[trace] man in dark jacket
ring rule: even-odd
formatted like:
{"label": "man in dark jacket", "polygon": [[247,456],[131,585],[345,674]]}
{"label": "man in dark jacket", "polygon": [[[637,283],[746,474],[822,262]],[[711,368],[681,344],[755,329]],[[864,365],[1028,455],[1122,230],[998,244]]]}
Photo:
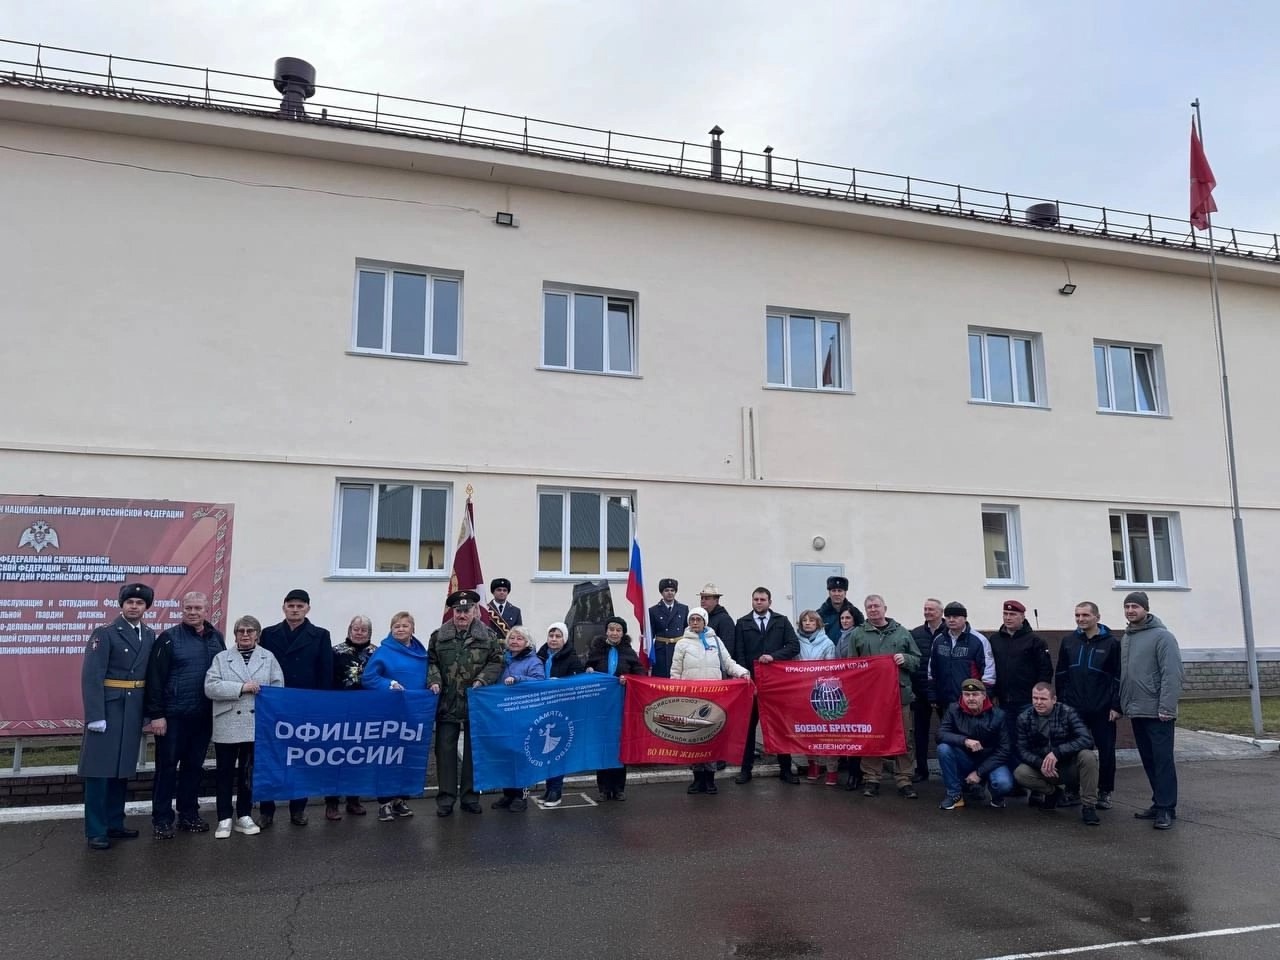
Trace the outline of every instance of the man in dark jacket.
{"label": "man in dark jacket", "polygon": [[95,628],[87,645],[82,665],[82,691],[85,727],[77,773],[85,780],[85,833],[89,849],[109,850],[112,840],[137,838],[138,831],[125,827],[126,782],[136,772],[139,742],[144,722],[145,677],[156,634],[143,623],[143,616],[154,600],[153,588],[141,583],[128,583],[118,591],[120,614],[112,623]]}
{"label": "man in dark jacket", "polygon": [[182,621],[159,635],[153,647],[148,665],[145,710],[155,737],[155,770],[152,805],[153,838],[162,840],[174,838],[174,801],[176,792],[178,829],[201,834],[209,830],[209,824],[199,816],[199,788],[212,731],[212,706],[204,691],[205,676],[215,657],[226,649],[224,636],[205,617],[208,602],[205,593],[188,592],[182,599]]}
{"label": "man in dark jacket", "polygon": [[983,679],[987,666],[984,647],[978,636],[970,629],[967,619],[967,609],[960,602],[952,601],[943,610],[945,627],[934,639],[930,656],[928,679],[933,701],[942,710],[960,699],[962,681],[970,678]]}
{"label": "man in dark jacket", "polygon": [[676,601],[678,582],[671,578],[664,578],[659,581],[661,601],[649,608],[650,627],[653,637],[651,675],[657,677],[669,677],[674,646],[683,635],[686,628],[689,609],[687,605]]}
{"label": "man in dark jacket", "polygon": [[1059,700],[1075,709],[1089,729],[1099,756],[1099,788],[1097,805],[1099,809],[1111,809],[1115,782],[1116,760],[1116,721],[1119,716],[1119,693],[1121,666],[1120,640],[1100,621],[1099,609],[1095,603],[1086,600],[1075,607],[1076,631],[1063,639],[1059,652],[1056,673],[1056,689]]}
{"label": "man in dark jacket", "polygon": [[[473,777],[473,749],[468,718],[467,690],[497,683],[503,670],[503,644],[478,616],[479,594],[469,590],[458,590],[448,596],[446,602],[451,618],[431,634],[428,643],[428,685],[439,697],[436,721],[435,752],[438,774],[437,817],[449,817],[459,798],[464,812],[478,814],[482,812]],[[460,771],[458,749],[460,738],[463,742],[463,757]]]}
{"label": "man in dark jacket", "polygon": [[1016,782],[1032,793],[1030,803],[1050,812],[1058,805],[1059,787],[1068,786],[1077,788],[1082,804],[1082,822],[1092,827],[1100,824],[1096,808],[1098,776],[1098,759],[1087,727],[1073,708],[1057,701],[1053,688],[1049,683],[1037,683],[1032,691],[1032,705],[1018,718],[1016,747],[1019,764],[1014,772]]}
{"label": "man in dark jacket", "polygon": [[944,715],[938,737],[938,758],[947,795],[939,806],[945,811],[965,807],[964,793],[966,789],[979,792],[984,783],[989,787],[991,807],[1002,809],[1006,807],[1005,797],[1013,791],[1014,781],[1008,766],[1012,746],[1003,711],[993,705],[982,682],[974,677],[962,682],[960,700],[950,705]]}
{"label": "man in dark jacket", "polygon": [[934,712],[940,717],[944,715],[946,707],[934,704],[930,698],[928,688],[929,663],[932,650],[933,639],[944,627],[942,603],[935,598],[927,598],[923,604],[924,622],[912,630],[911,634],[919,652],[918,666],[912,675],[912,690],[914,698],[912,705],[915,767],[912,782],[917,783],[927,780],[929,775],[928,760],[929,733]]}
{"label": "man in dark jacket", "polygon": [[[281,666],[287,688],[322,690],[332,688],[334,680],[334,660],[333,647],[329,631],[309,622],[310,598],[306,590],[294,589],[287,594],[283,603],[284,621],[262,630],[260,645],[274,656]],[[289,801],[291,823],[297,826],[307,826],[306,798],[296,798]],[[265,800],[260,803],[261,827],[268,828],[274,823],[275,801]]]}
{"label": "man in dark jacket", "polygon": [[858,608],[848,601],[847,596],[849,581],[845,576],[832,576],[827,579],[828,597],[817,611],[823,623],[828,637],[836,644],[842,634],[839,622],[842,611],[849,610],[852,614],[854,627],[860,626],[866,619]]}
{"label": "man in dark jacket", "polygon": [[720,604],[721,594],[713,583],[705,584],[700,593],[700,605],[707,615],[707,625],[725,645],[728,650],[734,642],[735,628],[735,621],[724,607]]}
{"label": "man in dark jacket", "polygon": [[[789,619],[771,610],[771,592],[762,586],[756,588],[752,596],[752,612],[741,617],[735,624],[732,644],[728,645],[729,652],[734,660],[749,671],[753,677],[756,663],[770,663],[774,660],[793,660],[800,652],[799,640]],[[751,782],[756,749],[756,738],[759,716],[754,698],[741,769],[733,781],[739,785]],[[801,778],[792,770],[791,755],[781,754],[778,758],[781,780],[797,785]]]}
{"label": "man in dark jacket", "polygon": [[995,667],[994,699],[1004,712],[1010,728],[1010,739],[1016,737],[1017,718],[1031,704],[1031,692],[1035,683],[1053,681],[1053,663],[1045,643],[1034,631],[1026,619],[1026,608],[1019,600],[1006,600],[1002,607],[1003,625],[989,640]]}

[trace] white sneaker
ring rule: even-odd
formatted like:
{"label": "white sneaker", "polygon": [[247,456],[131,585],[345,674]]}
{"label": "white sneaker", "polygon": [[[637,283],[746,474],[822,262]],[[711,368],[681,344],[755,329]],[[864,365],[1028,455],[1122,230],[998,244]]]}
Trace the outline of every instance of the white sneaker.
{"label": "white sneaker", "polygon": [[224,839],[230,837],[232,830],[232,821],[230,818],[218,821],[214,835],[215,839]]}
{"label": "white sneaker", "polygon": [[[261,829],[251,816],[246,815],[239,818],[235,823],[235,831],[249,836],[259,834]],[[230,821],[222,821],[218,826],[221,831],[223,823],[230,824]]]}

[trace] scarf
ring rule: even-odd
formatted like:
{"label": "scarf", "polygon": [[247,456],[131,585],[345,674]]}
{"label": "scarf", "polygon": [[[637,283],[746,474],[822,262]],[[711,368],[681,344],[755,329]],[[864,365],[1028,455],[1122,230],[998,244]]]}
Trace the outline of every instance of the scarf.
{"label": "scarf", "polygon": [[976,711],[969,711],[962,697],[958,702],[962,713],[972,716],[978,716],[995,708],[989,697],[985,696],[983,702],[980,708]]}
{"label": "scarf", "polygon": [[616,645],[609,645],[608,651],[607,670],[610,675],[617,675],[619,660],[618,649]]}

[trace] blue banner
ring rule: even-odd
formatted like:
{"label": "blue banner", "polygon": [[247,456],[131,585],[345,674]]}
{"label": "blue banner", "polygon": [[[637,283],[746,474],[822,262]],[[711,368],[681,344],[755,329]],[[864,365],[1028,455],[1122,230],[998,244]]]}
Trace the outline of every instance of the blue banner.
{"label": "blue banner", "polygon": [[616,677],[593,674],[583,674],[567,678],[474,688],[468,691],[468,708],[473,754],[474,780],[477,790],[528,787],[553,776],[619,766],[623,689]]}
{"label": "blue banner", "polygon": [[257,694],[253,791],[256,799],[276,800],[327,795],[384,796],[419,796],[424,790],[429,752],[438,697],[430,691],[316,691],[265,687]]}

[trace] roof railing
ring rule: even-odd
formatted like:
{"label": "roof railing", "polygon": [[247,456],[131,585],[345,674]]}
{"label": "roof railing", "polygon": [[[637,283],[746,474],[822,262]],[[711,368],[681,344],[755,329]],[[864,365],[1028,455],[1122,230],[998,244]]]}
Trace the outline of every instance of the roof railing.
{"label": "roof railing", "polygon": [[[779,156],[770,147],[761,152],[727,147],[722,166],[713,161],[713,141],[697,142],[651,137],[425,100],[318,85],[302,117],[283,117],[272,78],[0,39],[0,84],[33,86],[84,95],[114,97],[160,104],[221,110],[490,148],[569,161],[732,184],[797,195],[892,207],[1039,230],[1185,250],[1206,249],[1207,240],[1184,219],[1030,196]],[[1280,262],[1278,234],[1219,227],[1214,236],[1220,255]],[[1028,218],[1027,207],[1052,203],[1057,211],[1050,220]]]}

